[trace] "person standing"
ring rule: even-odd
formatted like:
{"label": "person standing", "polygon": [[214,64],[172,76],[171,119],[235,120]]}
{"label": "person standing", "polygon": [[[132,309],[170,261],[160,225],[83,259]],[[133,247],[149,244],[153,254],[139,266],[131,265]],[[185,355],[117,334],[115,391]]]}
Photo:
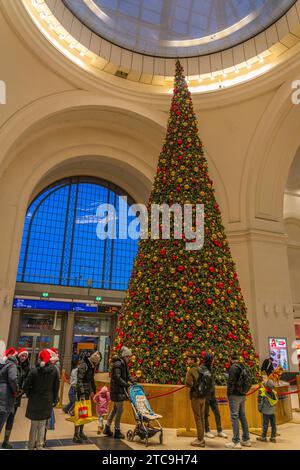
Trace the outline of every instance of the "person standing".
{"label": "person standing", "polygon": [[[131,376],[128,369],[128,364],[132,355],[131,350],[123,345],[120,351],[120,357],[114,357],[112,360],[112,367],[110,387],[110,397],[113,403],[113,408],[108,417],[106,425],[104,429],[103,434],[109,437],[113,437],[117,439],[124,439],[125,437],[120,428],[122,413],[123,415],[124,401],[128,400],[127,394],[127,390],[129,386],[129,383],[134,384],[134,380]],[[110,431],[113,420],[115,420],[115,432]]]}
{"label": "person standing", "polygon": [[[238,355],[234,354],[231,358],[231,366],[229,370],[227,392],[229,404],[233,433],[232,442],[226,444],[226,448],[235,449],[241,449],[242,446],[251,447],[251,444],[247,420],[245,412],[245,404],[248,385],[248,379],[246,373],[245,366],[241,363]],[[241,422],[242,430],[242,441],[240,440],[239,421]]]}
{"label": "person standing", "polygon": [[51,364],[50,359],[50,353],[46,350],[42,350],[39,355],[39,360],[37,365],[29,372],[23,388],[28,398],[28,402],[25,416],[31,420],[31,425],[28,445],[28,449],[32,450],[36,447],[37,450],[42,450],[44,446],[44,439],[46,423],[49,418],[50,418],[53,407],[58,403],[59,385],[60,384],[58,372],[54,365]]}
{"label": "person standing", "polygon": [[[96,388],[94,379],[94,375],[97,370],[100,363],[102,359],[102,355],[99,351],[95,351],[91,356],[85,355],[79,364],[78,368],[77,377],[77,381],[76,394],[78,400],[90,400],[96,392]],[[83,432],[84,425],[75,426],[75,430],[73,440],[74,443],[82,443],[82,441],[87,440],[87,436]]]}
{"label": "person standing", "polygon": [[197,447],[205,447],[204,431],[205,427],[205,406],[206,396],[211,395],[212,383],[212,378],[210,373],[206,367],[198,365],[198,359],[196,355],[190,355],[187,360],[187,365],[190,367],[186,374],[185,380],[185,384],[190,390],[190,398],[196,426],[197,430],[197,438],[190,445]]}
{"label": "person standing", "polygon": [[21,400],[23,393],[23,386],[26,379],[30,370],[29,355],[28,351],[24,348],[20,348],[17,353],[17,363],[18,383],[18,387],[19,391],[18,392],[15,400],[14,409],[9,415],[7,419],[5,430],[4,440],[2,444],[2,448],[9,449],[13,448],[9,441],[15,418],[17,411],[21,404]]}
{"label": "person standing", "polygon": [[93,400],[96,405],[96,410],[98,418],[98,430],[96,434],[101,435],[102,432],[104,427],[104,418],[108,413],[108,409],[110,401],[110,393],[107,387],[103,386],[97,393],[93,398]]}
{"label": "person standing", "polygon": [[220,414],[217,400],[216,395],[215,384],[213,378],[213,374],[212,369],[214,361],[214,354],[206,353],[204,357],[204,366],[211,372],[212,376],[212,391],[210,395],[206,397],[205,406],[205,438],[213,438],[216,436],[210,431],[209,422],[209,413],[210,407],[213,412],[216,424],[217,430],[217,437],[228,438],[227,434],[223,432],[222,427]]}
{"label": "person standing", "polygon": [[273,381],[269,380],[260,388],[258,396],[258,407],[259,411],[263,416],[263,431],[261,436],[256,439],[262,442],[267,442],[267,435],[269,424],[271,424],[271,435],[270,442],[276,443],[276,435],[277,431],[276,426],[276,418],[275,409],[278,402],[278,396],[275,390],[275,385]]}
{"label": "person standing", "polygon": [[75,364],[75,368],[71,371],[70,378],[70,386],[68,395],[69,399],[69,403],[63,408],[63,412],[71,414],[73,411],[75,405],[76,397],[77,378],[78,372],[78,364]]}
{"label": "person standing", "polygon": [[16,355],[17,357],[17,352],[14,348],[10,347],[5,351],[4,356],[0,361],[0,434],[10,414],[14,412],[15,401],[18,391],[18,381],[17,362]]}

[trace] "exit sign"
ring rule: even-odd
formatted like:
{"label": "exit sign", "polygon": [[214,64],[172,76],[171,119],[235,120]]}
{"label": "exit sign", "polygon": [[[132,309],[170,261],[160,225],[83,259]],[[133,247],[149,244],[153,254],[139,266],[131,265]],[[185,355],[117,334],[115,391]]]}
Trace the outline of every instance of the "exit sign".
{"label": "exit sign", "polygon": [[42,297],[47,298],[49,297],[49,293],[45,292],[43,292],[42,295]]}
{"label": "exit sign", "polygon": [[102,297],[100,296],[98,296],[96,297],[95,298],[96,301],[101,301],[102,299]]}

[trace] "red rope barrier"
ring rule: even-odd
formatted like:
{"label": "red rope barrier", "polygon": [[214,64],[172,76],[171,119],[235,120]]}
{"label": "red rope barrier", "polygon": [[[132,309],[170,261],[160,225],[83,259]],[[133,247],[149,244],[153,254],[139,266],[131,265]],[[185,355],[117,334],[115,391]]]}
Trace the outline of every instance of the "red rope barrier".
{"label": "red rope barrier", "polygon": [[175,390],[172,390],[163,394],[158,395],[154,396],[147,396],[148,400],[150,400],[154,398],[158,398],[172,394],[183,389],[184,388],[186,388],[186,386],[183,386]]}

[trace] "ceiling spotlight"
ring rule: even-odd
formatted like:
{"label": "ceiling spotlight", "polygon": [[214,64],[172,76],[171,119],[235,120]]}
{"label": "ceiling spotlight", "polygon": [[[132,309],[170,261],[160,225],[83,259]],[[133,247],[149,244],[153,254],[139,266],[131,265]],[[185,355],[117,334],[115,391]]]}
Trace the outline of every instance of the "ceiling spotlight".
{"label": "ceiling spotlight", "polygon": [[46,14],[43,12],[41,12],[40,15],[39,15],[42,20],[44,20],[46,18]]}
{"label": "ceiling spotlight", "polygon": [[262,63],[264,62],[264,58],[263,57],[259,57],[259,62]]}
{"label": "ceiling spotlight", "polygon": [[72,43],[70,45],[71,50],[72,48],[73,50],[76,46],[76,44]]}
{"label": "ceiling spotlight", "polygon": [[80,54],[80,56],[84,57],[86,54],[86,52],[85,51],[81,51]]}
{"label": "ceiling spotlight", "polygon": [[252,65],[248,63],[247,64],[247,68],[250,69],[252,68]]}
{"label": "ceiling spotlight", "polygon": [[226,78],[227,76],[227,74],[224,70],[222,74],[223,76],[224,77]]}
{"label": "ceiling spotlight", "polygon": [[235,68],[235,73],[238,74],[239,72],[239,70],[236,66]]}
{"label": "ceiling spotlight", "polygon": [[65,35],[63,34],[59,34],[59,39],[64,40],[65,39]]}

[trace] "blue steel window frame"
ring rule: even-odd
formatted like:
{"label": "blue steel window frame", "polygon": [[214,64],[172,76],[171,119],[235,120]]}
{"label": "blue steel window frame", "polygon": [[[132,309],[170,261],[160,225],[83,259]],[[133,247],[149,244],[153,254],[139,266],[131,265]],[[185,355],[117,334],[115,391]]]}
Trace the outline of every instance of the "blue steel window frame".
{"label": "blue steel window frame", "polygon": [[[74,287],[88,287],[88,279],[93,279],[92,287],[97,288],[119,290],[126,290],[127,288],[135,256],[137,252],[138,240],[100,240],[95,236],[95,240],[87,248],[83,235],[87,235],[86,242],[90,241],[92,231],[85,227],[94,222],[80,222],[80,203],[95,205],[104,202],[113,203],[117,210],[117,196],[127,196],[128,205],[134,204],[132,197],[118,186],[106,180],[93,177],[78,176],[61,179],[52,184],[39,193],[28,208],[26,215],[18,269],[17,282],[44,284],[49,284]],[[44,222],[38,226],[39,218],[52,222],[54,217],[54,227],[44,231]],[[92,262],[93,265],[85,266],[80,265],[83,253],[87,253],[90,248],[88,263]],[[105,200],[91,203],[93,194],[97,192],[96,187],[102,188],[97,199],[103,196]],[[82,278],[81,273],[81,267],[92,269],[92,277]],[[46,259],[40,259],[39,254],[47,252]],[[54,205],[53,212],[49,211],[50,204]],[[49,206],[42,207],[48,201]],[[117,216],[117,234],[119,222]],[[65,193],[59,193],[62,189]],[[98,248],[95,242],[99,243]],[[54,198],[51,202],[50,198]]]}

